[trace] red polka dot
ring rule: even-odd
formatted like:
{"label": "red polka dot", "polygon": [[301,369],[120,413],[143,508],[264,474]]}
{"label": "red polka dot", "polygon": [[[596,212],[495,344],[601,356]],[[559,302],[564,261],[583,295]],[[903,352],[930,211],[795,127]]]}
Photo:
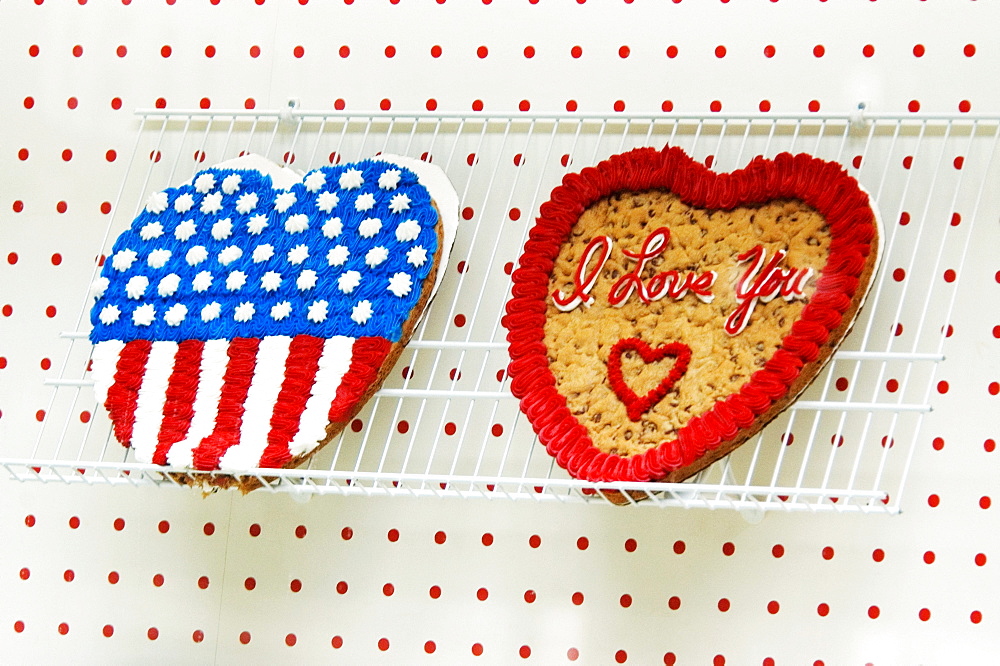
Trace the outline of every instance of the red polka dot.
{"label": "red polka dot", "polygon": [[990,395],[996,395],[1000,394],[1000,382],[991,382],[988,387],[988,391]]}
{"label": "red polka dot", "polygon": [[343,540],[350,540],[353,536],[353,529],[349,527],[344,527],[341,532],[341,536]]}
{"label": "red polka dot", "polygon": [[522,645],[519,649],[518,653],[521,658],[526,659],[531,656],[531,650],[530,646],[526,645]]}
{"label": "red polka dot", "polygon": [[582,46],[576,45],[571,48],[570,52],[572,58],[580,58],[582,55]]}
{"label": "red polka dot", "polygon": [[478,588],[476,595],[478,600],[484,601],[488,598],[489,594],[487,588]]}
{"label": "red polka dot", "polygon": [[490,533],[487,532],[482,535],[481,542],[483,545],[488,547],[492,545],[494,541],[494,536]]}
{"label": "red polka dot", "polygon": [[628,594],[624,594],[620,597],[619,604],[624,608],[629,608],[632,604],[632,596]]}
{"label": "red polka dot", "polygon": [[875,48],[872,44],[867,44],[862,48],[862,53],[864,57],[869,58],[873,56],[875,52]]}
{"label": "red polka dot", "polygon": [[958,105],[958,110],[962,113],[967,113],[971,111],[972,106],[970,100],[961,100]]}
{"label": "red polka dot", "polygon": [[823,548],[822,552],[822,556],[824,560],[831,560],[834,556],[835,553],[833,548],[829,546]]}
{"label": "red polka dot", "polygon": [[618,53],[619,57],[623,59],[628,58],[630,54],[630,48],[626,45],[624,45],[619,48]]}
{"label": "red polka dot", "polygon": [[578,591],[573,593],[571,600],[574,605],[581,605],[584,601],[584,597],[583,593]]}
{"label": "red polka dot", "polygon": [[939,437],[935,437],[932,441],[932,446],[934,449],[939,451],[944,448],[945,442],[943,438]]}
{"label": "red polka dot", "polygon": [[916,44],[912,50],[914,57],[921,57],[925,54],[926,50],[923,44]]}
{"label": "red polka dot", "polygon": [[926,564],[930,564],[934,563],[935,559],[935,553],[932,551],[926,551],[923,556],[923,560]]}
{"label": "red polka dot", "polygon": [[821,44],[814,46],[813,53],[814,57],[820,58],[825,55],[825,47]]}
{"label": "red polka dot", "polygon": [[488,48],[482,45],[477,48],[477,57],[484,60],[488,55]]}
{"label": "red polka dot", "polygon": [[970,615],[970,621],[975,624],[979,624],[982,620],[982,615],[981,611],[975,610]]}
{"label": "red polka dot", "polygon": [[429,588],[429,595],[432,599],[436,599],[440,598],[442,592],[440,587],[438,585],[434,585]]}
{"label": "red polka dot", "polygon": [[724,58],[727,53],[727,48],[723,45],[719,45],[715,47],[714,52],[716,58]]}
{"label": "red polka dot", "polygon": [[672,59],[677,57],[679,52],[677,46],[672,45],[667,47],[666,52],[667,57]]}
{"label": "red polka dot", "polygon": [[67,635],[69,632],[69,625],[65,622],[59,624],[57,628],[58,633],[62,635]]}
{"label": "red polka dot", "polygon": [[964,165],[964,156],[956,156],[953,161],[953,165],[956,170],[961,170]]}
{"label": "red polka dot", "polygon": [[465,326],[466,322],[466,316],[463,314],[457,314],[454,318],[454,325],[460,328]]}
{"label": "red polka dot", "polygon": [[541,543],[541,536],[535,534],[530,537],[528,541],[531,548],[536,549],[540,547]]}
{"label": "red polka dot", "polygon": [[936,388],[938,393],[943,394],[947,393],[949,389],[949,383],[944,380],[939,381]]}
{"label": "red polka dot", "polygon": [[447,534],[443,531],[437,531],[434,536],[434,540],[436,544],[440,545],[445,543],[447,539]]}
{"label": "red polka dot", "polygon": [[872,619],[876,619],[880,616],[880,611],[879,606],[873,605],[868,608],[868,616]]}
{"label": "red polka dot", "polygon": [[165,534],[169,531],[170,527],[169,521],[165,520],[161,520],[158,524],[158,530],[161,534]]}
{"label": "red polka dot", "polygon": [[977,566],[984,566],[987,561],[987,556],[983,553],[978,553],[975,557],[974,561]]}
{"label": "red polka dot", "polygon": [[668,607],[672,610],[678,610],[681,605],[681,599],[676,596],[671,596],[668,600]]}
{"label": "red polka dot", "polygon": [[872,554],[872,559],[876,562],[881,562],[884,560],[885,554],[882,548],[876,548]]}
{"label": "red polka dot", "polygon": [[710,104],[709,108],[711,112],[720,112],[722,109],[722,105],[721,101],[717,100],[713,100]]}
{"label": "red polka dot", "polygon": [[393,583],[387,583],[383,585],[382,592],[384,596],[392,596],[395,590]]}
{"label": "red polka dot", "polygon": [[249,55],[253,58],[258,58],[261,53],[261,48],[257,45],[252,45],[249,50]]}
{"label": "red polka dot", "polygon": [[404,420],[397,423],[397,431],[401,434],[405,434],[409,429],[409,423]]}
{"label": "red polka dot", "polygon": [[776,49],[774,45],[768,45],[764,46],[763,52],[764,56],[768,58],[773,58],[776,53]]}
{"label": "red polka dot", "polygon": [[388,639],[383,637],[378,640],[377,645],[379,650],[384,652],[388,650],[390,646]]}
{"label": "red polka dot", "polygon": [[293,55],[296,59],[304,57],[304,46],[298,45],[293,48]]}
{"label": "red polka dot", "polygon": [[621,664],[625,663],[628,658],[627,652],[624,650],[618,650],[615,655],[615,659],[616,663]]}
{"label": "red polka dot", "polygon": [[819,111],[821,107],[819,100],[811,100],[808,104],[808,110],[814,113]]}
{"label": "red polka dot", "polygon": [[474,656],[482,656],[484,649],[482,643],[474,643],[471,647],[471,651]]}
{"label": "red polka dot", "polygon": [[426,641],[424,645],[424,651],[428,654],[433,654],[436,650],[436,645],[434,641]]}
{"label": "red polka dot", "polygon": [[927,504],[932,508],[937,508],[940,504],[940,499],[939,495],[935,494],[928,495]]}
{"label": "red polka dot", "polygon": [[728,612],[731,607],[731,602],[726,598],[721,598],[717,604],[718,610],[721,612]]}
{"label": "red polka dot", "polygon": [[931,616],[930,610],[926,608],[921,608],[918,613],[918,617],[920,620],[925,622],[929,620]]}
{"label": "red polka dot", "polygon": [[72,55],[75,57],[81,57],[83,54],[83,47],[80,45],[74,45],[72,48]]}
{"label": "red polka dot", "polygon": [[778,613],[780,609],[780,605],[779,602],[773,600],[767,603],[767,607],[768,613],[773,615]]}
{"label": "red polka dot", "polygon": [[637,548],[637,541],[633,538],[628,538],[624,543],[624,547],[627,552],[635,552]]}
{"label": "red polka dot", "polygon": [[162,587],[165,581],[163,574],[158,573],[153,576],[152,582],[155,587]]}
{"label": "red polka dot", "polygon": [[903,168],[909,170],[912,166],[913,160],[913,156],[905,156],[902,161]]}
{"label": "red polka dot", "polygon": [[991,438],[985,440],[984,445],[984,449],[986,452],[991,453],[996,449],[996,441]]}
{"label": "red polka dot", "polygon": [[825,603],[820,603],[817,607],[817,614],[822,617],[826,617],[829,613],[830,608],[828,604],[824,602]]}
{"label": "red polka dot", "polygon": [[979,505],[981,509],[989,509],[991,505],[991,498],[988,496],[982,496],[979,501]]}
{"label": "red polka dot", "polygon": [[351,430],[356,433],[360,432],[363,428],[363,422],[359,419],[354,419],[351,424]]}
{"label": "red polka dot", "polygon": [[256,581],[254,577],[247,577],[244,582],[244,586],[247,591],[253,591],[256,586]]}
{"label": "red polka dot", "polygon": [[775,544],[772,548],[772,556],[776,558],[780,558],[784,556],[785,550],[783,544]]}

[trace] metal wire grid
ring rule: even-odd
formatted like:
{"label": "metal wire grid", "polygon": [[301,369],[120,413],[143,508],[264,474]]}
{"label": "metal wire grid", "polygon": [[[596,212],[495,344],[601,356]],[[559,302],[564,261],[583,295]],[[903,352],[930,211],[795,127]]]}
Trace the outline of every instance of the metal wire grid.
{"label": "metal wire grid", "polygon": [[[728,508],[755,515],[765,510],[897,512],[923,418],[928,411],[962,271],[940,279],[943,267],[961,269],[976,219],[998,205],[986,190],[1000,136],[999,118],[980,116],[866,116],[861,108],[849,115],[772,116],[640,116],[520,115],[516,117],[366,114],[300,111],[292,102],[280,111],[139,110],[137,139],[101,245],[105,253],[151,192],[178,183],[200,167],[251,151],[301,169],[388,152],[423,158],[444,167],[459,193],[463,219],[445,281],[394,372],[355,423],[300,470],[247,470],[272,492],[531,499],[536,501],[605,502],[609,490],[636,506]],[[507,350],[500,315],[511,290],[508,276],[539,207],[562,175],[633,147],[677,145],[718,171],[738,168],[755,156],[801,151],[843,163],[875,197],[883,216],[882,266],[860,319],[830,365],[792,407],[755,438],[687,483],[618,483],[599,486],[569,478],[538,444],[507,387]],[[86,338],[90,300],[85,300],[69,342],[40,430],[30,452],[0,450],[0,463],[14,479],[96,484],[177,485],[166,468],[138,463],[114,441],[108,419],[94,401],[87,372],[90,348]]]}

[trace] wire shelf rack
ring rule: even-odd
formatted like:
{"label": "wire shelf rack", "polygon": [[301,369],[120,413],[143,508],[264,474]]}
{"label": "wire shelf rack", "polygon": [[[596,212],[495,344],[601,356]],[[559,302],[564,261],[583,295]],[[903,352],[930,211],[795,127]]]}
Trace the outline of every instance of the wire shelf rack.
{"label": "wire shelf rack", "polygon": [[[984,187],[994,174],[1000,118],[989,116],[875,115],[860,108],[841,115],[586,116],[573,114],[499,116],[305,111],[290,100],[286,108],[271,111],[139,109],[136,141],[101,246],[105,254],[151,192],[179,183],[200,168],[248,151],[302,170],[387,152],[423,158],[445,169],[461,197],[461,227],[442,288],[390,377],[348,429],[299,470],[246,470],[263,483],[263,490],[298,495],[329,494],[606,503],[608,491],[624,491],[632,506],[738,509],[749,517],[767,510],[897,513],[925,414],[929,413],[965,258],[976,218],[997,215],[998,202]],[[734,170],[756,156],[802,151],[842,163],[876,199],[883,219],[884,255],[867,303],[850,336],[809,389],[779,418],[736,451],[685,483],[615,483],[598,486],[571,478],[543,451],[508,388],[506,343],[500,317],[510,292],[510,275],[536,211],[564,174],[636,146],[678,145],[716,170]],[[138,463],[113,439],[109,422],[89,387],[88,298],[82,305],[75,330],[63,333],[68,349],[52,386],[47,415],[29,452],[0,443],[0,465],[16,480],[92,484],[177,486],[170,468]]]}

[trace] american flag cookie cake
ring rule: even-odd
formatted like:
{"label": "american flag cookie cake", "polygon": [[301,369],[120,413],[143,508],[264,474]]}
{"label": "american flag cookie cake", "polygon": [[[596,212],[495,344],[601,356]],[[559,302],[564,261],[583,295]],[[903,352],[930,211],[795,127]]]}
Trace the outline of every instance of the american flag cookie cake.
{"label": "american flag cookie cake", "polygon": [[136,461],[171,467],[174,477],[190,484],[251,489],[260,483],[247,470],[297,467],[339,433],[379,388],[406,345],[441,280],[457,228],[458,197],[443,171],[427,162],[388,154],[354,163],[318,168],[303,175],[255,155],[247,155],[201,171],[185,184],[152,194],[129,228],[118,237],[95,284],[91,314],[92,370],[97,400],[107,408],[115,438],[133,452]]}

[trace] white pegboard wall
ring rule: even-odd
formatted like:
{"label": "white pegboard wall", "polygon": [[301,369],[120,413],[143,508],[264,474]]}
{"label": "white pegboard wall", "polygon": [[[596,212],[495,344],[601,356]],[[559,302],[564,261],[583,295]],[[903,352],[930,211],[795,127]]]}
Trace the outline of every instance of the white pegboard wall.
{"label": "white pegboard wall", "polygon": [[[900,516],[769,514],[756,526],[731,511],[621,511],[611,507],[509,502],[317,497],[304,505],[273,495],[202,497],[160,490],[0,482],[0,645],[11,660],[245,662],[265,659],[360,662],[809,664],[986,663],[996,654],[997,474],[995,410],[1000,389],[998,357],[996,192],[986,189],[965,265],[942,263],[937,274],[955,269],[960,287],[924,424],[918,439]],[[0,5],[0,54],[10,71],[0,106],[0,441],[3,447],[30,447],[65,348],[58,332],[72,329],[111,203],[115,202],[136,128],[135,107],[274,109],[295,96],[304,108],[475,113],[567,112],[597,114],[847,113],[865,99],[873,113],[996,114],[997,8],[991,3],[764,1],[694,2],[527,0],[509,3],[388,1],[239,3],[229,0],[58,3],[4,0]],[[973,214],[944,196],[931,199],[928,219],[961,233]],[[886,214],[902,239],[915,233],[921,204]],[[909,197],[920,203],[928,172],[917,155]],[[934,307],[921,335],[941,334]],[[917,317],[902,320],[904,339],[919,330]],[[271,610],[269,617],[247,610],[253,602]],[[895,185],[904,169],[893,162]]]}

